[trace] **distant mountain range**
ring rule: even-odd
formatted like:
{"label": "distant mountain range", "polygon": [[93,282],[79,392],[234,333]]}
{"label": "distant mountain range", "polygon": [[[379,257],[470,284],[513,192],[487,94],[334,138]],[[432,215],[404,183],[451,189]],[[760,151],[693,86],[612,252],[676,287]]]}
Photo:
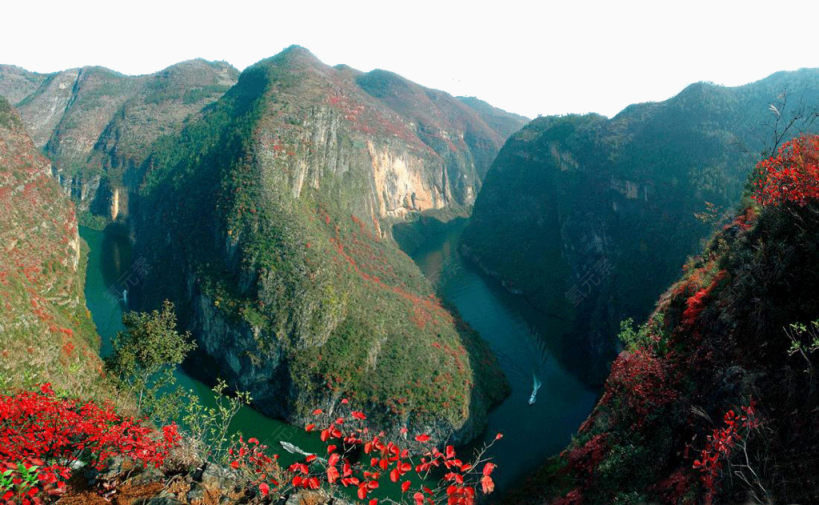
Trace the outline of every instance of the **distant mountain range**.
{"label": "distant mountain range", "polygon": [[130,173],[143,162],[155,140],[160,136],[172,134],[180,129],[187,118],[218,98],[237,81],[238,71],[226,63],[192,60],[175,65],[154,74],[139,76],[127,76],[102,67],[87,67],[46,74],[29,72],[18,67],[0,65],[0,95],[5,95],[17,108],[36,145],[52,160],[53,169],[61,184],[83,211],[91,209],[97,214],[111,218],[121,210],[127,211],[126,195],[116,190],[129,182]]}

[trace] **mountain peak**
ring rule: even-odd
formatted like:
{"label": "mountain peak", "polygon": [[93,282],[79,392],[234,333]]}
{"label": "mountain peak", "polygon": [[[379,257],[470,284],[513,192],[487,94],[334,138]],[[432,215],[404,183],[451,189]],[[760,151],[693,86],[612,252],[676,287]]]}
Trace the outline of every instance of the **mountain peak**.
{"label": "mountain peak", "polygon": [[321,63],[319,59],[309,50],[302,46],[294,44],[286,48],[273,58],[284,58],[290,61],[296,61],[314,63]]}

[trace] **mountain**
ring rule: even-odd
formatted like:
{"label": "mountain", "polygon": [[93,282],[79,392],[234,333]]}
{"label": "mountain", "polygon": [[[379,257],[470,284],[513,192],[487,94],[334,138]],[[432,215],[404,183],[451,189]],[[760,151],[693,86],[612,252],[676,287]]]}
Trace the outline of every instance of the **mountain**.
{"label": "mountain", "polygon": [[259,411],[298,423],[306,422],[315,407],[331,412],[343,397],[365,406],[373,423],[398,437],[401,425],[429,433],[439,442],[457,431],[456,441],[471,438],[482,428],[488,407],[503,396],[505,383],[492,355],[479,337],[441,304],[428,281],[391,238],[392,225],[426,212],[466,214],[480,186],[480,177],[504,139],[465,104],[443,92],[428,90],[384,70],[362,73],[345,66],[328,67],[305,49],[294,46],[245,70],[234,87],[176,135],[161,139],[145,163],[146,178],[139,198],[132,201],[132,218],[136,234],[136,253],[156,268],[132,295],[144,307],[154,307],[165,298],[175,301],[182,324],[191,329],[199,344],[198,356],[188,369],[209,379],[222,375],[238,390],[249,390]]}
{"label": "mountain", "polygon": [[42,83],[47,77],[47,75],[28,71],[17,66],[0,64],[0,95],[6,98],[12,105],[19,102],[32,93],[37,90]]}
{"label": "mountain", "polygon": [[[814,289],[819,279],[819,206],[816,191],[806,205],[794,202],[747,206],[708,243],[701,255],[689,261],[682,277],[661,296],[653,313],[639,330],[631,329],[620,333],[627,346],[613,364],[601,399],[566,451],[543,468],[508,502],[568,504],[627,503],[817,503],[819,499],[819,460],[819,423],[815,414],[819,405],[814,368],[819,341],[819,300]],[[819,138],[814,137],[812,155],[804,150],[801,156],[813,162],[812,185],[816,185]]]}
{"label": "mountain", "polygon": [[528,118],[496,108],[486,102],[475,97],[466,97],[460,96],[456,98],[469,107],[478,114],[486,124],[506,138],[519,130],[524,125],[529,122]]}
{"label": "mountain", "polygon": [[4,98],[0,97],[0,248],[0,370],[0,390],[8,391],[42,382],[50,382],[63,391],[88,391],[100,374],[101,364],[97,354],[99,341],[87,310],[83,293],[84,265],[74,207],[51,176],[51,167],[47,159],[41,155],[26,132],[19,115]]}
{"label": "mountain", "polygon": [[220,97],[236,80],[238,72],[227,63],[192,60],[175,65],[154,74],[139,76],[126,76],[102,67],[84,67],[46,75],[30,73],[16,67],[0,66],[0,92],[16,103],[24,122],[37,147],[41,148],[52,161],[54,173],[83,211],[90,209],[98,214],[113,219],[120,211],[127,212],[127,191],[120,191],[132,179],[139,180],[139,174],[131,176],[129,171],[140,165],[149,151],[150,145],[160,136],[178,131],[188,117]]}
{"label": "mountain", "polygon": [[[753,159],[771,144],[776,117],[770,105],[778,105],[779,131],[796,112],[815,112],[819,100],[819,69],[777,73],[761,81],[733,88],[697,82],[666,102],[631,105],[611,120],[597,115],[537,118],[509,139],[490,169],[461,242],[461,252],[513,291],[521,293],[540,310],[555,317],[549,331],[562,337],[564,348],[583,347],[590,357],[613,355],[615,345],[612,338],[623,318],[644,319],[661,290],[676,277],[687,255],[695,253],[718,221],[737,204]],[[806,124],[798,120],[792,134]]]}

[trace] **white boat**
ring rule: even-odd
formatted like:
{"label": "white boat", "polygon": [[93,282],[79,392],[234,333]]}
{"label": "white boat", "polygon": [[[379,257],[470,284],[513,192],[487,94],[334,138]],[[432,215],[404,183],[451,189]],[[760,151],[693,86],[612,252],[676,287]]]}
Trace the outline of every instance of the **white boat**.
{"label": "white boat", "polygon": [[[279,441],[280,445],[287,451],[292,454],[298,454],[306,457],[315,455],[312,453],[310,453],[289,442],[285,441]],[[326,459],[318,457],[315,459],[326,462]]]}
{"label": "white boat", "polygon": [[533,373],[533,389],[528,402],[530,406],[536,402],[536,397],[537,393],[541,386],[542,385],[539,379]]}

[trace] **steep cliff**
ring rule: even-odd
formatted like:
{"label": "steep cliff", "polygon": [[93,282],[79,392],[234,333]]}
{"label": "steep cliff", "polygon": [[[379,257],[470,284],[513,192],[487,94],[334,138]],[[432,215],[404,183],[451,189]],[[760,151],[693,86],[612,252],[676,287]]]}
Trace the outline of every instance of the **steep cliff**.
{"label": "steep cliff", "polygon": [[735,205],[742,190],[750,163],[770,142],[776,115],[769,107],[776,104],[782,117],[779,128],[794,114],[819,103],[819,70],[780,73],[750,85],[728,88],[703,83],[693,84],[667,102],[632,105],[612,119],[594,115],[538,118],[509,140],[491,167],[462,240],[462,251],[514,292],[522,293],[537,307],[555,318],[550,331],[564,334],[565,346],[584,346],[591,356],[612,356],[614,348],[613,338],[619,321],[627,317],[644,318],[662,288],[676,276],[687,255],[695,252],[716,221]]}
{"label": "steep cliff", "polygon": [[819,279],[819,205],[816,200],[819,174],[819,138],[815,138],[812,153],[800,155],[813,160],[811,172],[814,199],[804,205],[794,201],[745,208],[711,240],[702,255],[689,261],[684,275],[663,294],[646,324],[638,330],[630,329],[620,334],[627,346],[613,364],[601,399],[568,449],[533,477],[521,492],[509,497],[508,502],[576,504],[640,503],[815,503],[819,500],[818,425],[816,411],[819,401],[814,369],[819,340],[819,300],[815,288]]}
{"label": "steep cliff", "polygon": [[164,138],[146,162],[147,180],[135,213],[138,251],[155,267],[134,294],[148,307],[167,297],[176,302],[182,320],[200,342],[200,353],[191,370],[207,377],[224,376],[238,389],[250,390],[260,411],[301,423],[316,406],[331,411],[340,399],[348,396],[367,406],[373,422],[396,433],[400,425],[433,433],[438,441],[458,430],[460,440],[476,435],[488,408],[503,392],[504,382],[488,350],[473,333],[442,307],[422,274],[390,237],[390,225],[411,214],[437,209],[467,212],[479,184],[479,167],[503,141],[479,117],[449,95],[424,89],[386,71],[362,74],[347,67],[328,68],[303,48],[293,47],[244,71],[236,85],[177,136]]}
{"label": "steep cliff", "polygon": [[140,76],[126,76],[101,67],[85,67],[46,75],[30,73],[16,67],[0,66],[0,93],[17,102],[22,118],[36,145],[42,149],[52,161],[52,169],[62,185],[83,210],[90,209],[109,218],[115,218],[118,211],[127,211],[128,182],[141,180],[140,174],[130,175],[129,171],[140,165],[153,141],[161,135],[171,134],[181,128],[186,118],[220,97],[236,81],[237,71],[227,64],[194,60],[175,65],[155,74]]}
{"label": "steep cliff", "polygon": [[97,355],[98,339],[86,308],[83,293],[83,265],[74,207],[52,178],[50,164],[38,151],[25,130],[19,116],[4,98],[0,97],[0,390],[6,391],[40,382],[52,382],[57,388],[77,392],[87,392],[90,385],[99,374],[101,364]]}

